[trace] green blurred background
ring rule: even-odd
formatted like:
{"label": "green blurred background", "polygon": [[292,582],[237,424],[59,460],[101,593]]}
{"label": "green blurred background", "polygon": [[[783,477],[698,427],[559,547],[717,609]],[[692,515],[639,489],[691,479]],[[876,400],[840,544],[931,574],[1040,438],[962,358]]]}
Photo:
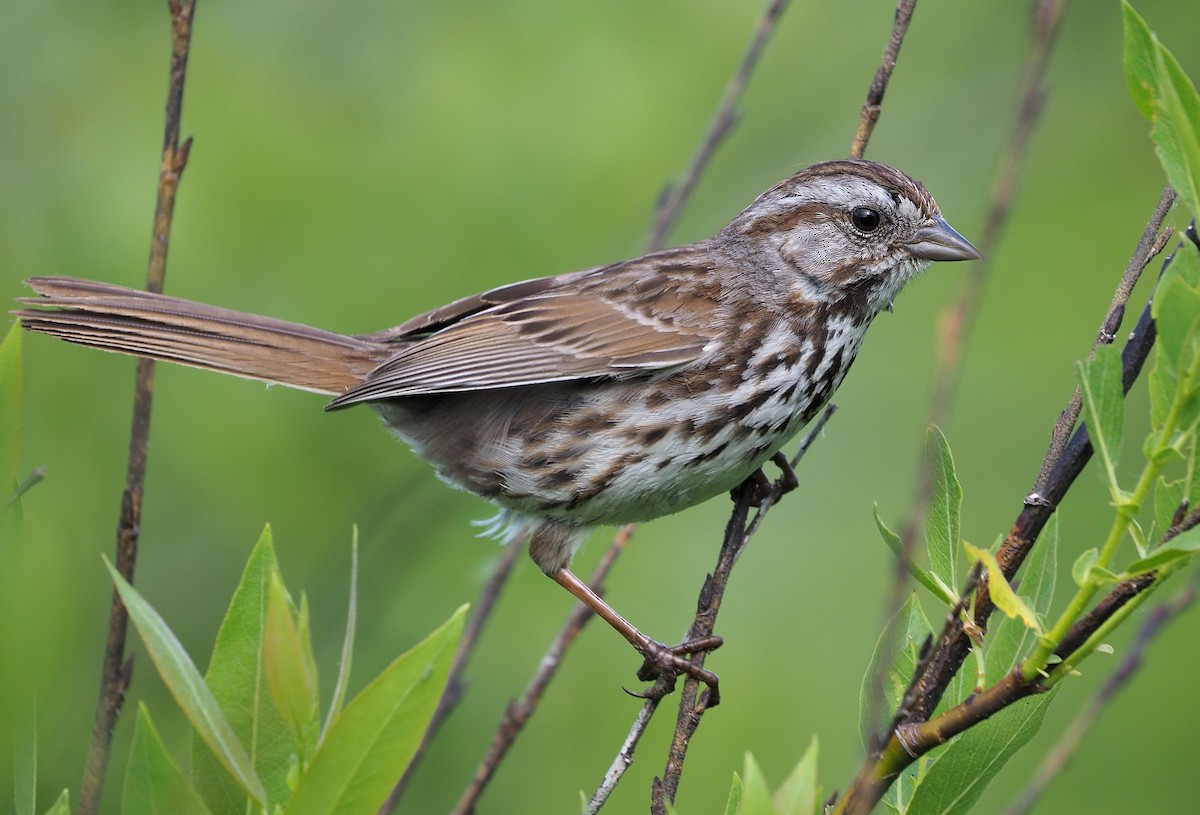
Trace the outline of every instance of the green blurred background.
{"label": "green blurred background", "polygon": [[[184,106],[184,132],[196,137],[176,214],[167,284],[170,293],[350,332],[374,330],[483,287],[615,261],[640,252],[661,185],[687,163],[754,26],[763,2],[302,2],[201,2]],[[331,680],[344,621],[351,524],[362,531],[357,687],[476,593],[500,551],[467,523],[491,512],[483,502],[444,487],[364,410],[323,416],[319,397],[164,365],[159,370],[138,583],[202,663],[250,546],[270,521],[289,586],[309,592],[320,665]],[[892,564],[870,516],[873,501],[895,525],[906,515],[928,410],[939,311],[961,291],[965,266],[935,267],[881,318],[836,402],[842,408],[801,469],[802,488],[773,513],[736,570],[718,627],[727,644],[708,664],[721,675],[724,701],[694,738],[678,805],[683,813],[717,812],[747,749],[777,785],[815,733],[821,739],[820,776],[828,791],[846,785],[862,755],[857,732],[859,682],[879,632]],[[1162,176],[1122,78],[1119,4],[1106,1],[1072,7],[1049,73],[1050,102],[1023,173],[1011,225],[997,250],[959,401],[947,428],[965,490],[964,535],[989,545],[1015,517],[1113,288],[1162,187]],[[18,0],[0,6],[0,295],[11,302],[29,274],[70,274],[141,286],[154,201],[169,48],[163,2]],[[32,684],[39,715],[41,806],[66,785],[75,794],[90,730],[111,587],[98,555],[111,552],[124,466],[133,362],[28,337],[25,469],[45,465],[48,478],[25,499],[26,538],[0,553],[0,737],[6,749]],[[959,231],[978,238],[1012,117],[1027,39],[1028,3],[927,0],[920,4],[868,156],[899,165],[925,182]],[[767,186],[810,162],[845,155],[893,16],[891,0],[828,4],[795,0],[744,99],[744,120],[718,155],[671,239],[678,243],[710,235]],[[1040,811],[1124,811],[1195,812],[1200,748],[1200,614],[1194,613],[1161,636],[1145,669],[1100,722]],[[638,661],[609,629],[588,628],[483,802],[482,812],[566,812],[597,785],[639,705],[624,694]],[[565,595],[522,558],[469,672],[470,692],[434,743],[401,811],[447,811],[472,772],[508,699],[518,694],[569,608]],[[728,503],[718,500],[640,529],[610,580],[610,601],[653,635],[672,641],[686,629],[701,580],[714,561]],[[1044,730],[991,787],[979,811],[998,811],[1115,660],[1099,655],[1055,702]],[[1075,554],[1097,543],[1109,517],[1098,477],[1089,470],[1062,510],[1061,595]],[[186,731],[145,656],[140,654],[105,801],[116,812],[134,702],[145,700],[181,755]],[[1143,0],[1136,4],[1193,76],[1200,76],[1200,16],[1187,0]],[[674,720],[664,709],[610,805],[613,812],[644,811]],[[1129,459],[1140,442],[1147,407],[1141,387],[1130,399]],[[605,546],[601,532],[578,561],[585,574]],[[9,772],[0,768],[0,800],[11,801]]]}

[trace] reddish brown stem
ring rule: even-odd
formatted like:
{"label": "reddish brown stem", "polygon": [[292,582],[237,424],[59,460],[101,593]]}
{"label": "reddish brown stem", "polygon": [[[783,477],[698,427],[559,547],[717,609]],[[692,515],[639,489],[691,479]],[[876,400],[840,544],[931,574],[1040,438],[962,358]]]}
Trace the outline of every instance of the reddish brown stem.
{"label": "reddish brown stem", "polygon": [[[190,139],[180,143],[180,120],[195,0],[172,0],[169,5],[172,25],[172,53],[163,145],[146,285],[147,291],[163,291],[171,225],[177,188],[188,157]],[[125,691],[132,675],[132,659],[124,658],[128,621],[127,612],[114,589],[101,680],[101,686],[80,793],[78,812],[82,815],[91,815],[98,811],[111,748],[112,733],[123,704]],[[153,392],[154,362],[140,358],[137,366],[126,484],[121,501],[116,550],[116,568],[127,581],[133,582],[138,546]]]}

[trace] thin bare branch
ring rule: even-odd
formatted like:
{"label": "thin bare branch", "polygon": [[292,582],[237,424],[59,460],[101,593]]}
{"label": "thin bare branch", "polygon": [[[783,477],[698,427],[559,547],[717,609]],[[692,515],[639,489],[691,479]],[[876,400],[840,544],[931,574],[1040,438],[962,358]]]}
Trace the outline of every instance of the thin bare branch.
{"label": "thin bare branch", "polygon": [[892,31],[879,66],[874,76],[861,112],[860,121],[850,152],[852,157],[861,158],[864,154],[868,143],[882,110],[882,102],[915,8],[916,0],[898,0]]}
{"label": "thin bare branch", "polygon": [[[1113,343],[1121,325],[1132,290],[1150,261],[1162,251],[1172,234],[1171,228],[1161,229],[1175,198],[1175,191],[1168,185],[1160,197],[1158,204],[1131,257],[1088,355],[1089,360],[1094,358],[1097,345]],[[1052,432],[1050,445],[1032,490],[1032,496],[1040,494],[1051,471],[1061,454],[1079,417],[1082,405],[1080,392],[1077,386],[1068,405],[1062,412]]]}
{"label": "thin bare branch", "polygon": [[[169,7],[171,18],[172,52],[162,153],[146,287],[148,291],[159,292],[163,290],[171,227],[177,188],[187,160],[191,139],[179,143],[182,103],[194,12],[195,0],[170,0]],[[114,589],[110,610],[110,619],[102,671],[100,691],[80,793],[78,811],[82,815],[93,815],[99,808],[111,747],[112,735],[132,673],[132,662],[124,654],[128,620],[126,609]],[[137,554],[153,392],[154,362],[140,358],[137,367],[126,483],[121,504],[117,538],[116,568],[127,581],[133,582]]]}
{"label": "thin bare branch", "polygon": [[738,121],[737,106],[768,42],[790,0],[771,0],[759,21],[754,34],[738,67],[728,84],[699,148],[680,181],[667,185],[660,196],[647,246],[648,252],[662,248],[667,235],[677,220],[701,176],[719,145],[726,139]]}
{"label": "thin bare branch", "polygon": [[525,536],[515,536],[506,546],[474,603],[454,656],[443,693],[416,752],[379,811],[379,815],[388,815],[393,812],[434,735],[460,701],[465,690],[464,673],[499,597],[526,542]]}
{"label": "thin bare branch", "polygon": [[[546,688],[560,666],[565,654],[585,625],[595,614],[590,608],[580,603],[575,608],[541,660],[535,673],[522,698],[509,704],[484,758],[453,811],[461,815],[471,813],[491,778],[540,702]],[[631,524],[624,527],[616,534],[589,580],[589,586],[599,595],[603,594],[603,582],[627,544],[635,527]]]}
{"label": "thin bare branch", "polygon": [[646,699],[613,762],[588,804],[586,811],[588,815],[595,815],[604,805],[626,770],[632,765],[634,752],[642,736],[646,731],[656,709],[663,697],[659,696]]}
{"label": "thin bare branch", "polygon": [[[756,532],[765,512],[785,494],[784,479],[772,483],[770,491],[760,498],[760,508],[748,525],[744,524],[747,508],[740,505],[741,493],[735,501],[735,506],[718,561],[718,568],[707,578],[698,602],[697,623],[703,618],[711,623],[705,628],[697,629],[695,624],[687,639],[692,639],[699,631],[711,636],[725,583],[713,580],[732,568],[745,545]],[[598,812],[632,762],[633,752],[649,724],[663,695],[651,694],[639,712],[621,748],[588,805],[588,815]],[[665,777],[674,779],[676,790],[689,738],[698,725],[704,709],[696,710],[695,697],[697,686],[693,680],[689,686],[686,682],[679,718]],[[788,464],[794,469],[815,440],[821,436],[826,425],[836,411],[836,405],[830,404],[812,426]],[[664,783],[656,779],[652,794],[661,811],[663,797],[668,791]],[[731,532],[741,528],[740,545]],[[684,710],[692,710],[690,715],[684,716]]]}

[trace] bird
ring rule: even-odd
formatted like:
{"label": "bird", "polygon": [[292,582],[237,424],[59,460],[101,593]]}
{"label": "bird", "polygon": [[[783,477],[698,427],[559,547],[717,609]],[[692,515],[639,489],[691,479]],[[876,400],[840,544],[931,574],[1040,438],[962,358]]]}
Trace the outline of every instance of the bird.
{"label": "bird", "polygon": [[691,507],[761,475],[764,463],[773,459],[795,483],[780,449],[827,404],[849,369],[872,322],[930,262],[980,260],[981,252],[947,223],[927,189],[899,169],[863,159],[841,159],[809,165],[768,189],[711,238],[600,267],[504,285],[458,300],[376,333],[349,335],[95,281],[61,276],[34,277],[16,315],[24,328],[85,346],[206,369],[332,396],[326,411],[366,404],[449,484],[482,497],[500,508],[490,527],[501,537],[524,536],[536,566],[603,618],[646,658],[650,676],[688,674],[717,688],[717,676],[689,660],[689,643],[669,647],[641,632],[570,571],[571,560],[593,527],[651,520]]}

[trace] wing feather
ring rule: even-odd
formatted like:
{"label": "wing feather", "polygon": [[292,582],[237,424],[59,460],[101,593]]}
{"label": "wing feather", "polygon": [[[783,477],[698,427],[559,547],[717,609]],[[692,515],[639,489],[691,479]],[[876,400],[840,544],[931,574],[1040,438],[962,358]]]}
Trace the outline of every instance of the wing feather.
{"label": "wing feather", "polygon": [[[332,401],[330,410],[379,399],[511,387],[582,379],[623,378],[688,364],[698,358],[711,338],[711,328],[695,324],[681,325],[668,314],[657,319],[631,310],[592,292],[535,290],[533,294],[473,311],[482,301],[473,302],[466,316],[428,336],[403,345],[368,376],[365,382]],[[440,317],[424,321],[426,326],[440,324]]]}

